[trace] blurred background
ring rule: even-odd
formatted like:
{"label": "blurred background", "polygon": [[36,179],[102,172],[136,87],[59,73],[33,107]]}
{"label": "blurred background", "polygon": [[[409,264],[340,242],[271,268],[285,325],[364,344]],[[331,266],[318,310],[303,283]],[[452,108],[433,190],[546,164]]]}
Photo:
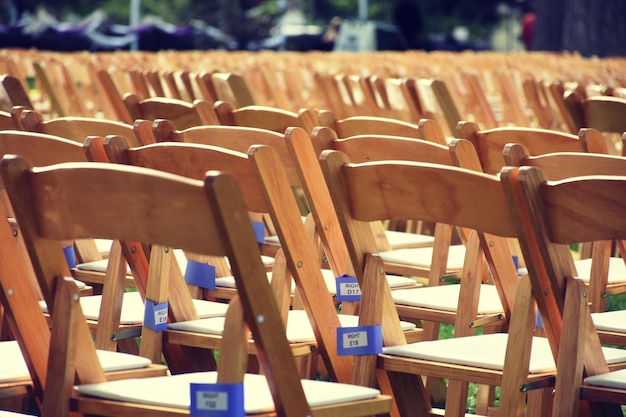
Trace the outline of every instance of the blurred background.
{"label": "blurred background", "polygon": [[396,50],[413,49],[436,50],[485,50],[510,51],[527,49],[578,52],[586,56],[625,55],[626,28],[617,20],[626,13],[626,2],[622,0],[605,0],[601,2],[589,2],[585,0],[305,0],[99,0],[1,0],[3,5],[0,11],[0,47],[32,47],[48,50],[86,50],[97,51],[121,49],[160,50],[164,49],[285,50]]}

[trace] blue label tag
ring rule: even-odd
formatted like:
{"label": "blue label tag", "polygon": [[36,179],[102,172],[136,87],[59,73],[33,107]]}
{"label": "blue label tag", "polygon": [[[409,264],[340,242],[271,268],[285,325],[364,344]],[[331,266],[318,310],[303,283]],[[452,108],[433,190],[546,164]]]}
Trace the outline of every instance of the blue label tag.
{"label": "blue label tag", "polygon": [[190,415],[200,417],[245,417],[244,400],[244,389],[243,384],[210,384],[190,383],[190,390],[191,400],[190,411]]}
{"label": "blue label tag", "polygon": [[68,265],[70,269],[76,268],[76,266],[77,266],[75,253],[73,245],[72,246],[68,246],[63,248],[63,251]]}
{"label": "blue label tag", "polygon": [[265,226],[262,222],[252,221],[251,223],[254,231],[257,242],[261,244],[265,242]]}
{"label": "blue label tag", "polygon": [[536,315],[535,323],[536,327],[543,329],[543,324],[539,310],[537,310]]}
{"label": "blue label tag", "polygon": [[144,323],[145,327],[149,328],[157,332],[160,332],[166,329],[167,325],[168,317],[168,304],[167,302],[160,304],[155,304],[150,300],[146,298],[145,306]]}
{"label": "blue label tag", "polygon": [[344,275],[336,278],[336,298],[337,302],[352,302],[361,300],[361,291],[358,282],[357,278],[353,276]]}
{"label": "blue label tag", "polygon": [[364,355],[377,354],[381,353],[383,348],[382,333],[382,326],[378,325],[373,326],[343,327],[337,327],[337,346],[339,356]]}
{"label": "blue label tag", "polygon": [[214,265],[204,263],[191,260],[188,259],[184,275],[187,284],[197,286],[205,289],[214,290],[216,287],[216,269]]}

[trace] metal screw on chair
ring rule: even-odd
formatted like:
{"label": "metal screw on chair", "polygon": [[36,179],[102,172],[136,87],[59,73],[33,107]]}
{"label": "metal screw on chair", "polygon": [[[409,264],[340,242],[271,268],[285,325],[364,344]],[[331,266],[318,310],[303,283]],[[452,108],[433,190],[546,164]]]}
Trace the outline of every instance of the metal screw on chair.
{"label": "metal screw on chair", "polygon": [[264,316],[262,315],[258,315],[256,321],[257,319],[257,323],[262,324],[264,323]]}
{"label": "metal screw on chair", "polygon": [[10,287],[7,291],[7,295],[9,296],[13,296],[14,292],[15,291],[11,288]]}

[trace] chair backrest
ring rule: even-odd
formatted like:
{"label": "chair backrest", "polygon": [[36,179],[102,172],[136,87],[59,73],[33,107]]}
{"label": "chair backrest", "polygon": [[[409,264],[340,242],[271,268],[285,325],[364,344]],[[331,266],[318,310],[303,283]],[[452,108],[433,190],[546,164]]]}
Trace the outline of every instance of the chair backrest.
{"label": "chair backrest", "polygon": [[334,112],[326,110],[318,112],[319,126],[329,127],[335,131],[337,137],[343,138],[360,135],[375,135],[402,136],[410,138],[424,139],[417,124],[410,123],[395,119],[369,116],[355,116],[342,119]]}
{"label": "chair backrest", "polygon": [[[477,230],[487,259],[500,264],[492,266],[495,282],[502,281],[503,285],[498,287],[499,292],[503,290],[510,293],[508,297],[502,296],[503,304],[513,298],[518,279],[504,237],[515,237],[516,231],[499,179],[493,176],[471,170],[444,165],[401,161],[384,161],[353,163],[339,151],[325,150],[320,157],[320,162],[349,251],[351,261],[360,284],[363,297],[359,313],[369,317],[378,315],[383,327],[383,344],[388,345],[403,344],[402,336],[391,331],[397,324],[395,315],[397,311],[391,298],[391,293],[380,271],[384,269],[377,256],[378,250],[369,228],[369,222],[393,218],[412,218],[448,224]],[[365,301],[368,293],[374,288],[382,292],[375,306],[368,306]],[[505,306],[508,318],[512,304]],[[476,247],[467,252],[475,253]],[[485,201],[491,202],[486,207]]]}
{"label": "chair backrest", "polygon": [[[307,199],[317,225],[331,266],[336,274],[351,274],[352,266],[348,260],[346,243],[336,225],[338,224],[327,185],[317,163],[317,157],[322,150],[328,149],[341,150],[354,162],[391,159],[422,161],[454,165],[446,146],[416,139],[392,136],[372,135],[362,135],[340,140],[332,129],[325,127],[319,127],[314,129],[311,139],[297,131],[289,132],[287,139],[293,160],[296,161]],[[371,225],[376,237],[377,245],[380,251],[387,251],[392,249],[386,236],[382,222],[376,220]],[[434,234],[438,236],[437,242],[446,242],[452,237],[452,228],[448,225],[436,225]],[[438,267],[432,268],[429,281],[434,286],[439,282],[436,277],[445,273],[445,261]],[[441,256],[446,258],[447,244],[436,245],[434,258],[440,257],[439,250],[444,251]],[[330,225],[321,229],[320,225]]]}
{"label": "chair backrest", "polygon": [[267,106],[254,105],[237,108],[231,103],[222,101],[215,102],[215,111],[219,120],[221,125],[242,126],[255,127],[282,133],[289,127],[300,127],[309,132],[318,124],[317,120],[317,116],[312,109],[302,109],[298,112],[294,112]]}
{"label": "chair backrest", "polygon": [[587,134],[583,137],[552,130],[520,127],[504,127],[485,130],[481,130],[474,122],[463,122],[458,125],[458,137],[466,139],[473,143],[475,147],[485,173],[497,174],[504,165],[502,153],[505,146],[510,143],[518,143],[524,145],[532,155],[538,155],[555,152],[580,152],[607,153],[607,148],[599,132],[587,131]]}
{"label": "chair backrest", "polygon": [[[247,209],[234,179],[226,175],[212,174],[203,182],[142,168],[95,163],[63,165],[49,168],[33,169],[20,159],[10,158],[4,160],[1,166],[2,177],[15,208],[40,286],[44,288],[53,316],[53,325],[60,326],[54,331],[60,336],[67,336],[66,340],[53,339],[53,348],[61,348],[64,355],[75,355],[75,360],[69,360],[57,377],[68,396],[74,383],[101,382],[105,380],[89,331],[79,309],[72,308],[73,288],[62,277],[68,274],[67,265],[56,240],[99,236],[122,241],[138,241],[171,248],[179,248],[206,255],[228,256],[237,282],[244,318],[256,342],[263,368],[267,370],[268,382],[279,414],[290,415],[310,413],[286,339],[285,330],[267,280],[254,234],[247,217]],[[238,370],[229,382],[243,382],[243,368],[232,365]],[[85,205],[72,204],[76,194],[84,196]],[[69,316],[62,318],[60,312],[70,312]]]}
{"label": "chair backrest", "polygon": [[238,181],[244,199],[248,210],[259,213],[270,212],[278,233],[281,246],[285,251],[289,268],[296,281],[296,285],[319,341],[319,348],[332,377],[345,383],[350,380],[350,364],[336,354],[336,335],[334,330],[339,324],[334,304],[324,285],[320,270],[319,261],[315,258],[312,244],[303,225],[286,172],[282,167],[282,158],[275,149],[267,145],[258,145],[262,150],[252,153],[250,160],[246,154],[223,148],[195,143],[165,142],[131,149],[121,138],[111,137],[104,142],[110,161],[160,170],[192,178],[201,178],[208,169],[226,172]]}
{"label": "chair backrest", "polygon": [[233,103],[237,107],[244,107],[257,104],[250,89],[247,84],[245,79],[241,74],[233,73],[228,73],[216,72],[211,75],[211,79],[217,100],[229,102]]}
{"label": "chair backrest", "polygon": [[[626,110],[626,99],[620,97],[606,96],[596,96],[584,98],[577,92],[571,92],[566,95],[565,100],[571,113],[575,123],[578,128],[592,128],[608,134],[616,134],[620,137],[626,130],[626,122],[623,115]],[[614,146],[608,149],[615,149]],[[615,141],[611,144],[615,146]],[[622,148],[622,155],[624,151]]]}
{"label": "chair backrest", "polygon": [[133,94],[128,94],[124,96],[124,101],[129,112],[133,120],[142,119],[153,121],[157,119],[169,119],[180,129],[184,129],[195,126],[220,124],[212,108],[212,104],[204,100],[198,99],[191,103],[185,101],[162,97],[153,97],[142,99],[137,95]]}
{"label": "chair backrest", "polygon": [[[567,362],[559,356],[558,366],[579,370],[577,377],[582,379],[583,367],[585,376],[607,373],[608,367],[601,350],[600,341],[588,310],[583,308],[575,321],[564,325],[566,298],[570,291],[571,285],[575,285],[576,271],[569,244],[576,242],[621,239],[626,238],[626,224],[622,215],[624,202],[614,197],[625,193],[626,185],[625,177],[605,176],[576,177],[567,180],[551,182],[537,167],[509,168],[501,173],[502,181],[513,211],[522,249],[526,258],[533,289],[545,330],[555,357],[565,353],[560,347],[562,339],[575,327],[580,327],[578,343],[567,345],[566,350],[572,352],[579,349],[584,355],[578,358],[572,354]],[[586,305],[587,299],[582,297],[575,303],[579,308]],[[565,383],[576,387],[582,381],[569,379]],[[557,396],[561,389],[557,385]],[[578,397],[573,400],[578,404]]]}
{"label": "chair backrest", "polygon": [[73,140],[80,143],[84,142],[88,136],[97,136],[118,135],[126,137],[135,146],[145,142],[151,143],[155,140],[151,138],[151,133],[149,129],[149,122],[138,120],[134,126],[121,122],[97,118],[68,116],[44,120],[41,113],[31,110],[27,110],[22,112],[19,118],[19,127],[23,130],[62,137]]}
{"label": "chair backrest", "polygon": [[33,106],[27,91],[19,79],[11,75],[5,75],[0,76],[0,82],[1,82],[6,94],[7,95],[12,106],[20,106],[32,109]]}
{"label": "chair backrest", "polygon": [[0,130],[8,130],[17,129],[18,127],[15,122],[10,112],[2,111],[0,111]]}
{"label": "chair backrest", "polygon": [[178,142],[204,144],[233,150],[239,152],[246,153],[250,147],[255,144],[270,146],[274,148],[280,156],[283,167],[287,171],[290,183],[294,186],[299,186],[300,182],[285,142],[284,134],[269,130],[244,126],[231,126],[219,125],[199,126],[179,131],[171,121],[160,118],[153,123],[153,133],[157,142]]}

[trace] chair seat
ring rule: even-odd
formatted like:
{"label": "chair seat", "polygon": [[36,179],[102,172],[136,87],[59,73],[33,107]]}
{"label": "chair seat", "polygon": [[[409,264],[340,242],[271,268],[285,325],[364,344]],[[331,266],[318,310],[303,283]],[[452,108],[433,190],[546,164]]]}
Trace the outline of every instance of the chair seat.
{"label": "chair seat", "polygon": [[[125,325],[142,325],[145,311],[144,303],[139,292],[126,292],[124,294],[120,319],[120,324]],[[225,315],[228,307],[226,303],[212,301],[193,299],[193,303],[200,318],[216,317]],[[80,298],[80,302],[83,313],[86,318],[90,320],[98,320],[100,313],[100,307],[102,299],[102,295],[96,295],[92,296],[84,296]],[[42,310],[47,313],[47,309],[45,302],[41,302]]]}
{"label": "chair seat", "polygon": [[[502,371],[503,370],[508,335],[504,333],[490,334],[420,342],[383,348],[383,353],[396,356],[403,356],[417,359],[471,366]],[[531,373],[539,373],[556,372],[556,367],[547,338],[535,337],[533,339],[529,369]],[[611,348],[603,348],[604,355],[608,364],[612,364],[626,361],[626,350]],[[468,352],[472,352],[471,356]]]}
{"label": "chair seat", "polygon": [[[450,284],[437,286],[394,290],[392,294],[395,304],[436,309],[447,311],[456,311],[458,306],[459,298],[460,284]],[[478,314],[491,314],[503,312],[503,308],[495,285],[482,284],[480,289],[480,293],[478,309]]]}
{"label": "chair seat", "polygon": [[[105,273],[107,268],[108,263],[108,259],[103,259],[101,260],[88,262],[77,264],[76,268],[82,270]],[[177,254],[176,258],[179,264],[180,269],[184,272],[186,267],[186,258]],[[271,266],[275,260],[273,258],[268,256],[263,255],[261,256],[264,266]],[[131,271],[129,267],[127,269],[127,275],[131,275]],[[177,250],[175,253],[179,252]]]}
{"label": "chair seat", "polygon": [[[429,268],[432,261],[433,247],[424,247],[422,248],[409,248],[380,252],[379,255],[384,262],[405,264],[418,267]],[[462,270],[465,256],[465,245],[450,245],[447,266],[447,270]]]}
{"label": "chair seat", "polygon": [[[105,273],[108,265],[108,259],[103,259],[95,261],[81,263],[76,265],[76,268],[80,270],[88,271]],[[127,267],[127,275],[131,275],[130,267]]]}
{"label": "chair seat", "polygon": [[597,330],[615,332],[622,333],[626,334],[626,310],[616,310],[607,312],[593,313],[591,314],[593,322]]}
{"label": "chair seat", "polygon": [[[292,343],[307,342],[315,341],[314,333],[306,313],[304,310],[289,310],[288,315],[287,324],[286,328],[288,341]],[[217,335],[221,335],[223,331],[225,319],[224,317],[216,317],[214,318],[204,319],[180,322],[168,324],[168,329],[196,332]],[[358,316],[339,314],[339,319],[342,327],[353,327],[358,326]],[[403,331],[411,330],[416,328],[415,324],[403,321],[401,324]]]}
{"label": "chair seat", "polygon": [[[626,265],[623,258],[611,257],[609,261],[609,265],[608,284],[622,283],[626,283]],[[591,266],[592,262],[591,258],[586,258],[588,259],[576,260],[575,264],[578,275],[579,278],[586,282],[589,282],[591,274]]]}
{"label": "chair seat", "polygon": [[399,232],[400,231],[386,230],[385,234],[390,245],[392,249],[409,248],[413,248],[425,246],[429,246],[433,245],[434,241],[434,237],[429,235],[413,233]]}
{"label": "chair seat", "polygon": [[[388,283],[391,288],[409,287],[413,287],[417,285],[416,281],[410,278],[394,275],[387,275],[387,279]],[[325,269],[321,269],[324,280],[329,293],[332,295],[336,294],[336,277],[332,270]],[[233,276],[222,277],[216,278],[216,286],[227,288],[236,288],[235,280]],[[292,282],[291,290],[293,295],[295,289],[295,283]],[[272,273],[268,271],[267,276],[271,280]]]}
{"label": "chair seat", "polygon": [[[419,234],[387,230],[385,233],[387,239],[392,249],[411,248],[430,246],[434,243],[434,236]],[[264,238],[266,243],[278,244],[279,242],[278,236],[268,236]]]}
{"label": "chair seat", "polygon": [[100,253],[104,255],[109,253],[112,245],[113,241],[109,239],[94,239],[94,241],[99,252]]}
{"label": "chair seat", "polygon": [[[95,384],[81,385],[74,388],[81,394],[107,399],[183,409],[190,409],[190,383],[197,383],[209,384],[217,382],[217,372],[207,372],[189,373],[163,377],[142,378],[139,384],[137,380],[129,379]],[[306,398],[311,407],[327,405],[360,400],[373,399],[379,396],[381,391],[366,387],[315,380],[302,380],[302,384]],[[262,375],[252,374],[246,374],[244,378],[244,407],[247,414],[274,411],[274,405],[266,378]]]}
{"label": "chair seat", "polygon": [[[0,344],[0,374],[0,382],[20,381],[31,378],[29,372],[18,344],[16,341],[2,341]],[[145,368],[151,365],[151,360],[135,355],[117,352],[98,350],[97,353],[104,372],[110,372]]]}
{"label": "chair seat", "polygon": [[626,389],[626,369],[619,370],[603,374],[596,375],[584,378],[583,382],[588,385],[593,386],[609,388],[618,389]]}
{"label": "chair seat", "polygon": [[0,417],[32,417],[32,415],[13,412],[7,411],[0,411]]}

